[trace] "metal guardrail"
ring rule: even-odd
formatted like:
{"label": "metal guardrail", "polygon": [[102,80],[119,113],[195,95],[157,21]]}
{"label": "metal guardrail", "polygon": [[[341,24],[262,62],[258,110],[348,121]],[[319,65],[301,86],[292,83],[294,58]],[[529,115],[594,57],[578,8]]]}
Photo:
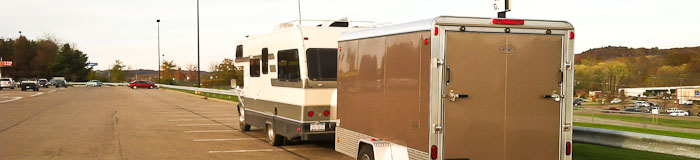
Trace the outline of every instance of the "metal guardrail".
{"label": "metal guardrail", "polygon": [[[127,83],[102,83],[103,85],[108,86],[126,86],[129,84]],[[68,85],[86,85],[86,82],[68,82]]]}
{"label": "metal guardrail", "polygon": [[157,84],[158,87],[163,88],[167,88],[176,89],[193,91],[198,92],[202,92],[219,94],[226,95],[234,96],[238,96],[243,93],[242,92],[240,89],[235,89],[225,90],[219,89],[201,88],[195,87],[179,86],[173,85]]}
{"label": "metal guardrail", "polygon": [[684,138],[665,136],[640,133],[614,130],[575,126],[573,127],[573,141],[607,146],[621,148],[652,152],[673,155],[695,158],[700,159],[700,140]]}

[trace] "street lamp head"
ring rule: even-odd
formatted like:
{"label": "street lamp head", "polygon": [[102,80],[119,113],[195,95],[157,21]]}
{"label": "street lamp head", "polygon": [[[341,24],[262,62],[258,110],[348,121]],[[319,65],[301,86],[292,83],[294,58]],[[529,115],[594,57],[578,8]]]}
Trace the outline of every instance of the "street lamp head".
{"label": "street lamp head", "polygon": [[156,22],[160,22],[160,18],[159,20],[158,18]]}

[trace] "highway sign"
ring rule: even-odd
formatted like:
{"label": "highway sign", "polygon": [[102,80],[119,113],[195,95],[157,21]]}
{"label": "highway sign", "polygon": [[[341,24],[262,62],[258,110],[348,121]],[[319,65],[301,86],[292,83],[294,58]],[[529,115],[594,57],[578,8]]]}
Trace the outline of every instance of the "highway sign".
{"label": "highway sign", "polygon": [[93,67],[91,66],[96,66],[99,64],[97,63],[88,63],[88,66]]}

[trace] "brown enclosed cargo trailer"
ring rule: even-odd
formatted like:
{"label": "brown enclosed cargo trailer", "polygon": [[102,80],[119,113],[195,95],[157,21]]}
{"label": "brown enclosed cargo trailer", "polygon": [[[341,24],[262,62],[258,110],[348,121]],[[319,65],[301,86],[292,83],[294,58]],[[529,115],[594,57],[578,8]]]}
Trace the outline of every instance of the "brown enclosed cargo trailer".
{"label": "brown enclosed cargo trailer", "polygon": [[559,21],[501,19],[441,16],[431,19],[367,30],[343,33],[339,41],[337,107],[336,150],[353,157],[375,159],[571,159],[571,138],[573,78],[573,26],[567,22]]}

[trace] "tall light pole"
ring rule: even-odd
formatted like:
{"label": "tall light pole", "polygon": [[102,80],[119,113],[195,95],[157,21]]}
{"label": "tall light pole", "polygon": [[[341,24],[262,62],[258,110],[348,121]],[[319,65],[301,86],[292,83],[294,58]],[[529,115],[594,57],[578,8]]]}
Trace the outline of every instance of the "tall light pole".
{"label": "tall light pole", "polygon": [[161,78],[160,76],[161,72],[160,67],[161,63],[160,56],[161,56],[160,51],[160,44],[159,29],[159,25],[160,19],[158,19],[156,20],[158,28],[157,30],[158,48],[158,56],[157,54],[158,60],[158,66],[157,64],[158,72],[158,82],[156,83],[161,83]]}
{"label": "tall light pole", "polygon": [[199,27],[199,0],[197,0],[197,86],[200,87],[201,87],[200,74],[200,44]]}

